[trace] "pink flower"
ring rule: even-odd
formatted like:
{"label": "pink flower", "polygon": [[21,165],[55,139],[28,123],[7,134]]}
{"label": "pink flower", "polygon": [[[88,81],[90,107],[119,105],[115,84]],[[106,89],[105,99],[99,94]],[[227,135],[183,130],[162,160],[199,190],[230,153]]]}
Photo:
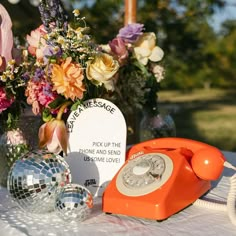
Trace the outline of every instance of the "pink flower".
{"label": "pink flower", "polygon": [[49,151],[55,153],[60,153],[62,150],[67,156],[68,138],[68,134],[66,126],[64,122],[61,118],[63,113],[71,103],[71,101],[66,101],[68,102],[63,103],[59,109],[56,118],[53,118],[49,121],[45,123],[40,127],[39,132],[39,147],[44,149],[45,145]]}
{"label": "pink flower", "polygon": [[46,145],[49,151],[57,154],[61,152],[63,150],[66,155],[67,153],[68,139],[68,135],[64,121],[59,119],[53,119],[48,122],[45,123],[40,127],[39,132],[39,147],[43,149]]}
{"label": "pink flower", "polygon": [[42,80],[38,82],[31,80],[30,80],[27,85],[27,87],[25,91],[25,94],[27,98],[27,103],[30,105],[32,105],[32,110],[35,115],[39,114],[41,111],[43,107],[48,107],[49,103],[51,103],[56,97],[57,96],[55,92],[52,92],[52,88],[50,83],[45,80]]}
{"label": "pink flower", "polygon": [[43,25],[42,25],[36,29],[32,31],[31,30],[31,34],[26,36],[27,41],[29,44],[28,50],[33,56],[37,56],[35,57],[40,60],[43,59],[43,52],[47,46],[46,43],[45,39],[43,37],[46,33],[46,32]]}
{"label": "pink flower", "polygon": [[11,106],[11,105],[14,101],[14,99],[13,98],[9,99],[8,99],[5,91],[4,88],[0,87],[0,113],[7,109],[7,108]]}
{"label": "pink flower", "polygon": [[12,24],[11,19],[8,13],[4,7],[0,3],[0,71],[4,71],[7,63],[9,61],[12,59],[13,37],[12,28]]}
{"label": "pink flower", "polygon": [[12,129],[14,130],[7,131],[7,144],[8,144],[16,146],[17,145],[22,144],[26,145],[27,143],[24,136],[22,131],[18,128],[16,129]]}
{"label": "pink flower", "polygon": [[123,40],[121,39],[123,38],[118,37],[116,38],[114,38],[110,43],[109,41],[109,45],[111,49],[111,50],[117,57],[120,64],[123,64],[124,60],[128,57],[128,50],[127,52],[126,46]]}

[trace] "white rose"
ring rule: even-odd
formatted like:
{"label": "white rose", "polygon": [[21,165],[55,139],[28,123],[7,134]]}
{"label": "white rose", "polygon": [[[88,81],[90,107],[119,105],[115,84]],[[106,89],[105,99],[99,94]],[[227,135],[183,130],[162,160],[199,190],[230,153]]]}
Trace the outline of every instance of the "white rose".
{"label": "white rose", "polygon": [[115,75],[119,68],[119,64],[118,61],[114,60],[112,56],[111,56],[106,53],[101,53],[93,60],[87,63],[86,74],[88,79],[92,81],[96,84],[98,85],[102,85],[103,84],[106,89],[109,90],[114,90],[114,82],[112,79],[114,75]]}
{"label": "white rose", "polygon": [[149,60],[153,62],[157,62],[163,59],[164,53],[162,49],[160,47],[156,46],[156,37],[154,33],[152,32],[148,33],[145,33],[140,36],[138,40],[135,44],[134,49],[134,54],[137,59],[141,64],[145,65],[148,63],[148,59]]}

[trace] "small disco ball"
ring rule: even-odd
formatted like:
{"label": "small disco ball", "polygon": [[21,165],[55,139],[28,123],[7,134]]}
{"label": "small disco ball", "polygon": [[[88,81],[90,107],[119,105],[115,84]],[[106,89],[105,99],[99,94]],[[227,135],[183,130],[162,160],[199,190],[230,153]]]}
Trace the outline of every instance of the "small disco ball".
{"label": "small disco ball", "polygon": [[11,197],[18,204],[20,208],[28,212],[35,213],[44,213],[49,212],[54,210],[54,204],[56,196],[57,191],[63,186],[71,182],[71,176],[68,164],[66,162],[63,157],[49,152],[45,150],[34,150],[25,154],[18,160],[14,163],[8,175],[7,187]]}
{"label": "small disco ball", "polygon": [[91,213],[91,209],[93,206],[93,198],[89,190],[82,186],[78,184],[68,184],[61,188],[58,194],[57,195],[55,203],[55,211],[59,217],[66,221],[72,222],[85,220],[89,215]]}

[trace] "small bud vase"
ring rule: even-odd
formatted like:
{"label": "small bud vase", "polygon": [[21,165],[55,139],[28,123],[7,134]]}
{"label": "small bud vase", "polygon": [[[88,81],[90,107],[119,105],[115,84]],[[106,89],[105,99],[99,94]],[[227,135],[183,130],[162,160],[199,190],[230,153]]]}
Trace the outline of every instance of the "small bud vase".
{"label": "small bud vase", "polygon": [[0,185],[6,187],[8,173],[11,167],[17,159],[18,160],[21,156],[21,155],[28,151],[28,145],[21,129],[19,128],[15,128],[13,129],[9,129],[4,131],[0,136]]}
{"label": "small bud vase", "polygon": [[139,138],[140,142],[163,137],[175,137],[176,135],[176,130],[175,123],[171,115],[167,113],[157,113],[157,114],[145,111],[140,123]]}

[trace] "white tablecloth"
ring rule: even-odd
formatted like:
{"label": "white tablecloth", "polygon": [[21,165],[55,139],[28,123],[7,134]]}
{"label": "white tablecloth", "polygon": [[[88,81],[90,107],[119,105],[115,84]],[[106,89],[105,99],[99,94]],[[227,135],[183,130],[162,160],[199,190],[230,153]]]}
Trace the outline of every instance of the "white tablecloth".
{"label": "white tablecloth", "polygon": [[[195,235],[208,236],[225,235],[229,236],[236,235],[236,225],[231,224],[226,212],[206,209],[193,205],[172,216],[165,221],[159,222],[152,220],[143,219],[118,215],[108,215],[102,212],[101,207],[101,198],[94,199],[94,207],[92,213],[88,219],[80,223],[72,224],[66,223],[60,219],[53,213],[41,215],[34,215],[21,211],[8,195],[7,189],[0,187],[0,235],[3,236],[50,236],[97,235],[107,235],[111,236],[116,235],[158,235],[165,236],[172,235],[176,236]],[[221,178],[217,181],[212,183],[212,190],[207,194],[207,198],[225,201],[229,190],[229,177],[233,175],[234,171],[229,169],[225,169]],[[227,152],[223,152],[229,162],[236,166],[236,153]]]}

